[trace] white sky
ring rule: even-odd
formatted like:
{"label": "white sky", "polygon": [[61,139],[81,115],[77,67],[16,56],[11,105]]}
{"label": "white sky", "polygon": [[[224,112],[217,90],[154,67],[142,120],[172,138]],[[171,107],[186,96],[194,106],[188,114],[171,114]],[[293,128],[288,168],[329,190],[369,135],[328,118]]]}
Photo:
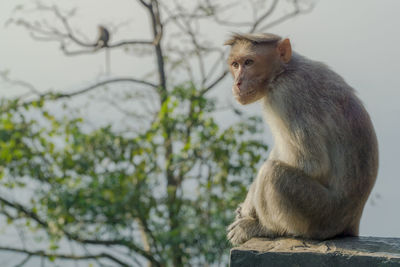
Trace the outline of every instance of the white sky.
{"label": "white sky", "polygon": [[[319,0],[312,13],[298,17],[274,28],[270,31],[285,37],[290,37],[294,50],[310,58],[324,62],[344,77],[347,82],[357,90],[372,118],[378,136],[380,148],[380,167],[378,179],[372,195],[381,194],[381,199],[375,199],[375,204],[369,201],[365,209],[361,224],[361,235],[374,236],[400,237],[400,214],[399,210],[400,198],[400,178],[397,170],[400,158],[400,106],[397,99],[400,95],[400,48],[400,14],[400,0]],[[10,17],[12,8],[18,3],[25,3],[29,1],[15,0],[0,0],[0,70],[10,69],[13,77],[26,79],[40,88],[47,89],[52,87],[64,90],[77,89],[94,80],[103,69],[104,54],[70,58],[64,58],[55,43],[39,43],[31,40],[25,30],[15,27],[1,28],[5,21]],[[146,37],[148,30],[143,30],[143,21],[147,23],[147,19],[141,11],[132,10],[133,6],[131,0],[105,1],[88,0],[84,1],[57,1],[71,5],[78,2],[84,15],[95,2],[100,6],[96,10],[99,14],[79,18],[86,22],[80,25],[83,29],[94,31],[95,24],[111,22],[115,20],[121,21],[120,17],[130,18],[134,12],[134,27],[138,37]],[[140,70],[146,64],[118,52],[113,54],[112,63],[113,72],[128,75]],[[211,30],[210,36],[214,36],[220,44],[228,36]],[[240,107],[260,115],[260,106],[256,104],[249,107]],[[230,77],[223,84],[228,88],[221,93],[230,96]],[[0,95],[11,93],[0,89]]]}

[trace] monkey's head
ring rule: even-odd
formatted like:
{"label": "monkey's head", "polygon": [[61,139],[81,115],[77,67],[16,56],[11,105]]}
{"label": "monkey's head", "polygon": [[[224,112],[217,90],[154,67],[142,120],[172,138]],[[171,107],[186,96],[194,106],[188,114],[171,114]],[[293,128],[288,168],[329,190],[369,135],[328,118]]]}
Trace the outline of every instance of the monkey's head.
{"label": "monkey's head", "polygon": [[232,88],[233,94],[237,101],[243,105],[255,102],[266,95],[270,81],[282,70],[282,66],[290,61],[292,52],[289,39],[281,40],[281,37],[273,34],[235,34],[223,44],[232,46],[228,59],[228,63],[232,76],[233,74],[234,82]]}

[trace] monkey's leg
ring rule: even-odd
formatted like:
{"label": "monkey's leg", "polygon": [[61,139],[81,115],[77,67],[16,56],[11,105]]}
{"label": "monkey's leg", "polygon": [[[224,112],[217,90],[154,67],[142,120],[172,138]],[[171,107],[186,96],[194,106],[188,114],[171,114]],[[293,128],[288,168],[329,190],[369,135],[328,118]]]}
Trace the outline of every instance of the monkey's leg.
{"label": "monkey's leg", "polygon": [[249,217],[256,218],[256,214],[255,209],[253,202],[253,199],[255,191],[256,183],[256,179],[251,185],[247,194],[244,202],[240,204],[236,210],[236,219],[239,219],[245,217]]}
{"label": "monkey's leg", "polygon": [[254,202],[257,215],[261,224],[265,227],[271,230],[277,235],[290,235],[321,239],[330,237],[341,232],[337,225],[337,220],[342,217],[340,213],[340,203],[335,200],[335,194],[322,185],[317,181],[308,176],[301,170],[279,161],[267,161],[262,167],[256,188],[255,193]]}
{"label": "monkey's leg", "polygon": [[271,236],[267,230],[260,224],[258,219],[247,216],[235,220],[228,228],[228,232],[227,237],[230,242],[235,245],[241,244],[245,242],[253,237],[266,236]]}
{"label": "monkey's leg", "polygon": [[245,242],[253,237],[260,236],[269,236],[269,231],[266,230],[259,222],[254,205],[254,199],[257,183],[257,177],[250,187],[248,193],[244,202],[240,204],[236,211],[236,218],[234,222],[229,226],[227,230],[228,232],[227,237],[230,242],[235,245],[240,244]]}

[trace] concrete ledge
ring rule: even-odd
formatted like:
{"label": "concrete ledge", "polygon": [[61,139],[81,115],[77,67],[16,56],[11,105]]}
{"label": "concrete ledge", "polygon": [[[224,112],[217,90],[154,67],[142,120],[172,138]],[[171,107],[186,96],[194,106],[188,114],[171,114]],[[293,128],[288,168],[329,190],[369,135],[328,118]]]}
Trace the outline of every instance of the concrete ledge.
{"label": "concrete ledge", "polygon": [[331,267],[352,266],[356,267],[373,266],[400,266],[400,238],[360,237],[348,237],[322,241],[316,241],[291,238],[265,239],[267,238],[253,238],[242,245],[231,250],[230,267],[256,267],[260,266],[267,267],[271,266],[278,267],[306,267],[316,267],[327,266]]}

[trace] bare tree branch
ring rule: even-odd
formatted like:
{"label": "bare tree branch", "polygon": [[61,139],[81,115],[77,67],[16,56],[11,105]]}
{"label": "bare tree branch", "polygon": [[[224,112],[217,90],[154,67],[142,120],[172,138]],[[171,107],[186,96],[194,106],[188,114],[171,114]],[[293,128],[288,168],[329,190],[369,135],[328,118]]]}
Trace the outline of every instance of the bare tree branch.
{"label": "bare tree branch", "polygon": [[[198,38],[195,36],[199,33],[194,32],[194,31],[191,26],[191,21],[192,23],[193,18],[187,17],[181,17],[182,20],[185,20],[181,23],[178,19],[173,19],[173,22],[185,33],[190,37],[191,42],[194,47],[193,51],[196,56],[198,63],[202,84],[201,86],[202,88],[206,80],[204,57],[202,53],[205,48],[199,44]],[[169,18],[170,18],[174,17],[172,13],[166,5],[162,5],[167,14],[168,12]],[[175,5],[174,10],[181,10],[183,9],[175,0]],[[189,72],[190,74],[190,70],[189,68]]]}
{"label": "bare tree branch", "polygon": [[146,81],[133,78],[126,77],[116,78],[110,79],[96,83],[90,86],[75,91],[71,93],[66,93],[42,92],[33,85],[25,81],[16,79],[11,79],[6,72],[0,72],[0,77],[6,82],[11,84],[21,86],[27,88],[30,92],[30,93],[38,96],[42,98],[55,100],[56,99],[73,97],[78,95],[82,95],[102,86],[118,83],[135,83],[145,85],[155,89],[157,89],[159,85]]}
{"label": "bare tree branch", "polygon": [[146,2],[143,0],[138,0],[142,3],[141,4],[148,8],[151,8],[151,4]]}
{"label": "bare tree branch", "polygon": [[129,267],[130,265],[118,259],[112,255],[104,252],[98,254],[92,255],[81,255],[54,253],[49,253],[43,250],[35,250],[37,251],[32,250],[17,248],[10,247],[4,246],[0,246],[0,250],[22,253],[29,255],[30,257],[34,256],[38,257],[55,258],[66,260],[80,260],[99,259],[101,258],[108,259],[120,265],[120,266],[124,266]]}
{"label": "bare tree branch", "polygon": [[282,16],[279,18],[259,28],[258,31],[264,31],[275,26],[284,22],[298,15],[302,14],[306,14],[312,11],[314,7],[314,4],[310,4],[307,8],[303,9],[299,7],[298,1],[294,1],[295,7],[295,9],[291,12]]}
{"label": "bare tree branch", "polygon": [[73,41],[81,46],[92,47],[97,45],[96,43],[92,44],[88,44],[80,40],[74,35],[72,30],[66,17],[62,15],[57,6],[53,6],[52,8],[54,12],[55,15],[60,19],[64,26],[67,32],[67,36]]}
{"label": "bare tree branch", "polygon": [[15,79],[11,79],[8,74],[9,74],[8,71],[0,71],[0,78],[5,82],[14,85],[23,87],[28,89],[30,93],[38,95],[40,95],[40,91],[32,84],[28,82],[21,80]]}
{"label": "bare tree branch", "polygon": [[225,62],[226,62],[224,56],[225,58],[225,54],[223,50],[221,48],[219,51],[220,57],[216,59],[214,63],[211,66],[206,76],[206,78],[207,79],[203,80],[203,87],[217,70],[218,66],[222,66],[224,70],[226,69]]}
{"label": "bare tree branch", "polygon": [[257,28],[260,23],[261,23],[268,17],[273,13],[278,3],[278,0],[274,0],[269,9],[261,16],[256,20],[250,30],[250,33],[254,32]]}
{"label": "bare tree branch", "polygon": [[74,96],[83,94],[105,85],[115,83],[128,82],[137,83],[149,86],[153,88],[158,88],[158,86],[157,85],[146,81],[130,78],[113,78],[115,79],[111,79],[96,83],[96,84],[90,86],[76,91],[71,93],[64,93],[56,94],[56,98],[65,98],[72,97]]}
{"label": "bare tree branch", "polygon": [[200,91],[200,95],[202,95],[208,92],[209,91],[222,81],[226,76],[229,73],[228,70],[226,70],[216,79],[208,86]]}
{"label": "bare tree branch", "polygon": [[[61,12],[57,6],[48,6],[38,3],[36,8],[39,10],[48,11],[54,14],[58,20],[62,23],[64,29],[59,29],[47,23],[42,21],[42,25],[31,23],[23,19],[19,19],[15,21],[16,24],[24,27],[29,30],[32,38],[39,41],[55,41],[60,43],[60,47],[64,54],[70,56],[95,53],[105,48],[116,48],[124,46],[141,45],[154,45],[158,42],[157,38],[150,40],[123,40],[113,44],[109,44],[105,47],[99,47],[96,41],[92,42],[85,40],[80,40],[72,28],[68,20],[69,18]],[[72,50],[67,49],[67,43],[72,43],[78,46],[88,48],[83,50]]]}
{"label": "bare tree branch", "polygon": [[211,10],[215,21],[216,22],[221,25],[233,27],[251,27],[254,23],[255,22],[246,21],[242,21],[238,22],[225,20],[219,17],[219,13],[225,13],[231,8],[236,6],[240,1],[232,3],[231,2],[229,6],[218,7],[211,4],[210,0],[206,0],[207,7]]}
{"label": "bare tree branch", "polygon": [[156,55],[160,87],[159,88],[161,94],[161,98],[162,104],[166,98],[166,89],[167,91],[166,77],[163,52],[161,45],[161,41],[163,33],[163,25],[161,21],[160,13],[159,4],[157,0],[151,0],[150,3],[147,3],[143,0],[139,0],[147,9],[149,13],[151,20],[151,24],[154,40],[155,51]]}
{"label": "bare tree branch", "polygon": [[23,266],[31,259],[32,255],[28,254],[22,261],[14,266],[15,267],[21,267]]}
{"label": "bare tree branch", "polygon": [[[65,42],[61,42],[60,48],[66,56],[73,56],[85,54],[92,54],[104,49],[109,49],[116,48],[124,46],[139,45],[153,45],[157,41],[155,40],[151,41],[141,40],[127,40],[125,41],[121,41],[117,43],[113,44],[109,44],[105,47],[100,47],[96,45],[91,45],[92,49],[81,50],[69,51],[66,46]],[[35,39],[40,40],[53,40],[48,38],[44,39],[45,38],[34,37]]]}

